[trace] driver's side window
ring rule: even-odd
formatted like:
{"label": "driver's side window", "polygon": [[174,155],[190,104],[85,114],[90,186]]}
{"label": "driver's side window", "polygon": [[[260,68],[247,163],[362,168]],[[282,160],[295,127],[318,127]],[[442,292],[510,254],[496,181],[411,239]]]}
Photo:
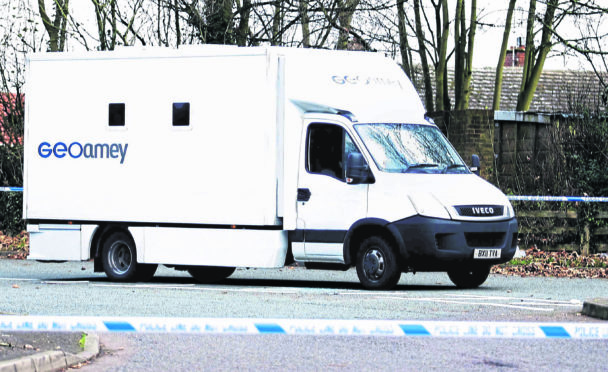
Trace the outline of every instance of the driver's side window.
{"label": "driver's side window", "polygon": [[337,125],[315,123],[309,125],[307,136],[307,155],[306,163],[308,172],[325,175],[345,181],[346,161],[349,153],[355,152],[359,152],[350,135],[341,127]]}

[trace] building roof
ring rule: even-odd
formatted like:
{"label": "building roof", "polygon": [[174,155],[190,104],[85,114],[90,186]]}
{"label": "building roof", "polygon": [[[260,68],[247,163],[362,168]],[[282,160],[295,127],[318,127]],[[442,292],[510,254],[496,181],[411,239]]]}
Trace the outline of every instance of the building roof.
{"label": "building roof", "polygon": [[9,115],[15,110],[16,94],[12,93],[0,93],[0,145],[8,145],[23,144],[23,138],[18,134],[14,133],[10,130],[3,125],[5,118]]}
{"label": "building roof", "polygon": [[[602,95],[604,91],[596,74],[591,71],[545,70],[541,76],[529,111],[546,112],[572,112],[583,107],[597,110],[605,111],[608,107]],[[490,68],[474,69],[471,81],[471,90],[469,109],[492,109],[493,101],[495,79],[495,68]],[[523,68],[517,67],[505,67],[503,71],[503,83],[500,110],[511,111],[515,110],[523,72]],[[424,103],[424,86],[420,68],[413,80],[419,92]],[[451,102],[453,107],[454,70],[450,70],[448,82]],[[604,81],[608,81],[608,77]]]}

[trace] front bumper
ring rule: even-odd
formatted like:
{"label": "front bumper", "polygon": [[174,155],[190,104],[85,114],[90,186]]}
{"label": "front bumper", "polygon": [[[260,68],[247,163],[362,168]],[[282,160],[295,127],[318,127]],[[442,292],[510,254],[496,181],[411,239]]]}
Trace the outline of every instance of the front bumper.
{"label": "front bumper", "polygon": [[[392,223],[391,230],[397,230],[404,244],[401,250],[401,254],[412,270],[421,271],[427,271],[446,270],[454,266],[462,265],[462,263],[487,265],[493,265],[507,262],[513,258],[517,247],[517,222],[515,218],[504,221],[472,222],[456,221],[425,217],[419,215]],[[474,250],[483,248],[490,249],[500,249],[500,257],[495,259],[474,259]]]}

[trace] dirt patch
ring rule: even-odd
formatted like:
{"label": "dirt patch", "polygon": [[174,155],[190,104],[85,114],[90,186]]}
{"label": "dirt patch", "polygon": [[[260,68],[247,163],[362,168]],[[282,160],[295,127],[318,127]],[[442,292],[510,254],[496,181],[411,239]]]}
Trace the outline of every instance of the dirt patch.
{"label": "dirt patch", "polygon": [[531,276],[554,277],[587,278],[599,278],[608,279],[608,254],[603,253],[586,256],[582,256],[575,252],[568,252],[564,251],[556,252],[547,252],[534,248],[526,250],[526,257],[516,258],[505,264],[499,265],[492,268],[493,273],[505,275]]}
{"label": "dirt patch", "polygon": [[24,259],[27,257],[29,250],[29,235],[27,232],[23,232],[15,236],[11,236],[5,235],[0,230],[0,258],[19,259]]}

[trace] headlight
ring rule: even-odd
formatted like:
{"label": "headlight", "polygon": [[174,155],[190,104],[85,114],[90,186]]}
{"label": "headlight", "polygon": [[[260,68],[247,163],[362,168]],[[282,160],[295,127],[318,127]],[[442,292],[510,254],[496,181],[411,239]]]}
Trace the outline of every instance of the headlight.
{"label": "headlight", "polygon": [[419,215],[444,219],[450,219],[450,215],[445,207],[430,193],[417,193],[409,196],[409,198],[414,207]]}
{"label": "headlight", "polygon": [[506,207],[506,212],[508,218],[512,218],[515,217],[515,213],[513,208],[510,202],[507,202]]}

